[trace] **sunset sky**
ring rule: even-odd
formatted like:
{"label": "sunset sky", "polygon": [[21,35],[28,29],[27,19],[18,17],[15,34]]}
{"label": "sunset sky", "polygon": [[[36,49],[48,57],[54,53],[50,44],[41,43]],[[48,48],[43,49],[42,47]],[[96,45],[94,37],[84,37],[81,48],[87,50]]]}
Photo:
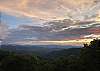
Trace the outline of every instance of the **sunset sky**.
{"label": "sunset sky", "polygon": [[25,45],[23,44],[40,45],[44,44],[49,45],[55,44],[62,45],[82,45],[83,43],[87,43],[91,41],[92,39],[96,38],[100,38],[100,0],[0,0],[0,11],[1,15],[0,20],[1,18],[0,27],[0,39],[3,39],[3,43],[6,44],[20,44]]}

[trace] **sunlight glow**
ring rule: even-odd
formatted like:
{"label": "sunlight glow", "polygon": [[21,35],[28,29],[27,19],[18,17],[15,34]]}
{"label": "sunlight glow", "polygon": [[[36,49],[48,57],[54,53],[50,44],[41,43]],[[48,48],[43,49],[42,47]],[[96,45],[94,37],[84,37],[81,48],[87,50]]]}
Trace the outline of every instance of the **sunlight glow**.
{"label": "sunlight glow", "polygon": [[[79,39],[77,40],[70,40],[66,41],[68,40],[64,41],[24,41],[16,42],[15,44],[28,45],[71,45],[74,46],[72,45],[77,46],[81,46],[85,43],[87,43],[87,44],[94,39]],[[27,44],[27,42],[28,42],[28,43]]]}

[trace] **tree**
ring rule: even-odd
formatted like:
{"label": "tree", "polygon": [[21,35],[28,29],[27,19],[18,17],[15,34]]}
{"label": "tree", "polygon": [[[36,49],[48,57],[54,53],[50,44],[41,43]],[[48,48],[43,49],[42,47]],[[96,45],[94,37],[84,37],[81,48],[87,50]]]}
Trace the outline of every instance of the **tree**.
{"label": "tree", "polygon": [[98,39],[93,39],[95,40],[91,41],[89,45],[85,44],[83,48],[82,47],[81,52],[80,55],[81,53],[80,57],[80,61],[82,65],[82,69],[86,71],[100,71],[100,40]]}
{"label": "tree", "polygon": [[1,61],[1,67],[3,71],[36,71],[36,67],[38,64],[37,58],[29,56],[17,55],[11,54],[13,55],[10,55],[5,58]]}

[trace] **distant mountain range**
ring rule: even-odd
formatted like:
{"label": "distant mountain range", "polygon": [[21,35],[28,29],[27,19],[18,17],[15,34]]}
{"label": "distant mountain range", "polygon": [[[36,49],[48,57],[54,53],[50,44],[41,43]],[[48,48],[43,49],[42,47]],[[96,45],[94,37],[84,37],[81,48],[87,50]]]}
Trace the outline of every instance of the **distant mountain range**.
{"label": "distant mountain range", "polygon": [[51,59],[63,57],[74,56],[79,56],[81,49],[82,48],[70,48],[68,49],[64,49],[55,51],[49,52],[49,53],[45,55],[45,58]]}
{"label": "distant mountain range", "polygon": [[[63,51],[61,50],[66,50],[70,48],[80,48],[80,46],[66,46],[52,45],[2,45],[0,49],[2,49],[6,51],[15,52],[19,54],[30,54],[28,55],[32,54],[30,55],[35,54],[41,56],[47,56],[48,55],[49,57],[49,53],[54,55],[56,54],[53,52],[57,52],[57,55],[60,50]],[[55,54],[53,54],[53,53],[54,53]],[[50,54],[50,56],[51,56],[51,55]]]}

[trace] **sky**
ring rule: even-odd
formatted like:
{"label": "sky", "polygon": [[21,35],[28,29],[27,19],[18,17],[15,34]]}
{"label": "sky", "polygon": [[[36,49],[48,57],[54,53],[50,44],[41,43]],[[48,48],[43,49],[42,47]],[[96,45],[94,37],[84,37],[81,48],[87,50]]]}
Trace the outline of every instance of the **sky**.
{"label": "sky", "polygon": [[0,39],[3,39],[3,42],[6,44],[20,44],[24,45],[26,44],[35,45],[44,44],[50,45],[54,44],[65,45],[82,45],[83,43],[87,43],[96,38],[100,38],[100,0],[0,0],[0,14],[1,12],[0,20],[1,18],[0,27]]}

